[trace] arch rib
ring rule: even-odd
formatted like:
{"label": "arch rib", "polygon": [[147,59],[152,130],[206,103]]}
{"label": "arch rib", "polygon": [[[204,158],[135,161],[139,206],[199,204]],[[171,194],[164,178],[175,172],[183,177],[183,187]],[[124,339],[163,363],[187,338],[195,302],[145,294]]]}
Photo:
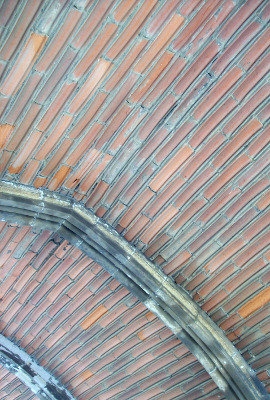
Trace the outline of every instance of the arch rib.
{"label": "arch rib", "polygon": [[26,386],[42,400],[75,400],[73,396],[50,374],[42,367],[37,364],[27,353],[17,346],[4,336],[0,334],[0,364],[6,368],[12,373],[16,375]]}
{"label": "arch rib", "polygon": [[269,397],[264,387],[238,351],[227,338],[224,333],[193,300],[184,289],[180,287],[112,228],[75,200],[47,191],[9,182],[1,181],[0,186],[0,216],[1,220],[53,230],[79,248],[92,259],[97,262],[129,290],[142,302],[163,321],[166,326],[181,340],[198,359],[227,398],[234,400],[267,400]]}

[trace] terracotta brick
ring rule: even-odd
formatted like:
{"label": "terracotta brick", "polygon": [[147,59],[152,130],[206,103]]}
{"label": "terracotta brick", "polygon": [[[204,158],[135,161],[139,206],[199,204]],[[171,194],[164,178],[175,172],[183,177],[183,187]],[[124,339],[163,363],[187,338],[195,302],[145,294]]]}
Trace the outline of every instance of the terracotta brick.
{"label": "terracotta brick", "polygon": [[14,104],[10,110],[7,115],[7,120],[12,123],[15,123],[22,113],[24,109],[29,103],[30,100],[34,91],[35,91],[38,86],[40,81],[41,81],[41,76],[37,73],[32,73],[26,81],[26,83],[17,98]]}
{"label": "terracotta brick", "polygon": [[[221,145],[225,140],[224,136],[219,132],[218,132],[196,153],[194,155],[189,161],[186,166],[181,172],[181,177],[182,175],[185,179],[189,179],[205,161],[209,159],[209,158]],[[222,151],[218,153],[221,155]],[[214,161],[213,164],[215,166]]]}
{"label": "terracotta brick", "polygon": [[176,207],[181,208],[182,208],[185,203],[206,183],[213,175],[214,174],[214,170],[210,167],[205,170],[199,175],[193,181],[186,189],[186,191],[183,187],[182,193],[175,199],[174,203]]}
{"label": "terracotta brick", "polygon": [[96,180],[105,168],[112,158],[112,156],[108,154],[105,154],[103,158],[97,163],[93,166],[91,170],[83,181],[80,186],[80,190],[82,193],[86,193],[92,186],[95,182]]}
{"label": "terracotta brick", "polygon": [[163,271],[167,274],[169,275],[177,271],[178,269],[182,267],[184,263],[186,263],[191,256],[191,254],[186,250],[185,250],[180,253],[163,268]]}
{"label": "terracotta brick", "polygon": [[245,243],[242,239],[238,238],[240,239],[236,239],[228,245],[223,248],[219,253],[212,258],[210,262],[207,263],[204,267],[205,271],[210,274],[214,273],[214,272],[228,260],[236,253],[241,249],[244,247]]}
{"label": "terracotta brick", "polygon": [[264,147],[266,147],[270,140],[270,126],[268,129],[264,129],[259,135],[249,146],[247,150],[249,155],[253,157],[257,155]]}
{"label": "terracotta brick", "polygon": [[238,313],[244,318],[246,318],[254,313],[265,305],[270,301],[270,288],[265,288],[259,293],[250,300],[238,310]]}
{"label": "terracotta brick", "polygon": [[94,92],[98,88],[109,72],[112,65],[110,62],[105,60],[101,58],[98,61],[96,65],[72,101],[68,111],[71,113],[76,113],[86,102]]}
{"label": "terracotta brick", "polygon": [[[147,92],[155,82],[158,78],[159,76],[168,65],[172,59],[173,55],[174,54],[167,51],[165,51],[163,55],[160,58],[146,77],[136,90],[131,94],[130,99],[133,102],[138,102]],[[136,72],[136,65],[134,69]]]}
{"label": "terracotta brick", "polygon": [[150,13],[156,5],[156,0],[149,0],[148,2],[143,4],[140,8],[127,27],[121,34],[113,45],[106,54],[110,59],[114,59],[124,50],[131,40],[139,31],[142,25]]}
{"label": "terracotta brick", "polygon": [[169,44],[184,21],[183,17],[177,14],[175,14],[168,22],[168,23],[159,34],[142,57],[135,66],[134,70],[139,73],[143,73],[147,69],[149,65],[160,53],[165,47],[169,45]]}
{"label": "terracotta brick", "polygon": [[254,109],[258,107],[261,102],[267,97],[269,92],[269,88],[268,84],[266,84],[261,88],[257,90],[257,91],[241,108],[227,123],[223,128],[223,132],[226,134],[232,134],[236,129],[251,113]]}
{"label": "terracotta brick", "polygon": [[150,183],[149,186],[153,191],[156,191],[160,189],[169,178],[173,175],[192,153],[192,149],[190,147],[186,146],[180,149],[173,157],[161,170]]}
{"label": "terracotta brick", "polygon": [[182,211],[180,215],[169,229],[170,232],[174,233],[181,229],[185,224],[191,220],[194,215],[206,204],[206,200],[202,198],[203,199],[198,199],[193,202],[186,210]]}
{"label": "terracotta brick", "polygon": [[251,259],[268,245],[269,240],[269,236],[268,232],[259,237],[253,243],[249,244],[248,248],[244,249],[235,259],[235,263],[240,267],[241,267]]}
{"label": "terracotta brick", "polygon": [[217,168],[221,167],[239,148],[243,146],[246,141],[252,137],[261,127],[262,129],[262,124],[256,119],[252,119],[249,123],[244,126],[229,142],[219,153],[213,161],[213,165]]}
{"label": "terracotta brick", "polygon": [[114,36],[118,28],[116,24],[109,23],[104,26],[103,32],[99,35],[95,41],[91,46],[89,50],[84,56],[76,67],[73,73],[76,78],[78,78],[82,76],[90,69],[92,64],[103,51],[108,44],[108,43]]}
{"label": "terracotta brick", "polygon": [[37,129],[42,131],[46,131],[52,123],[57,115],[64,108],[65,104],[65,103],[70,97],[74,91],[76,87],[76,83],[69,83],[71,84],[66,83],[62,87],[59,92],[59,93],[51,104],[49,108],[37,126]]}
{"label": "terracotta brick", "polygon": [[219,50],[218,46],[216,42],[211,42],[206,48],[203,52],[196,60],[187,71],[174,88],[175,94],[179,95],[185,92],[185,91],[191,84],[196,78],[205,68],[214,57],[215,57]]}
{"label": "terracotta brick", "polygon": [[204,194],[206,198],[211,198],[229,181],[250,162],[250,160],[248,156],[244,154],[242,154],[230,165],[222,172],[220,176],[216,178],[214,182],[208,186],[209,187],[205,190]]}
{"label": "terracotta brick", "polygon": [[192,36],[199,26],[203,26],[204,22],[206,21],[210,14],[214,12],[217,7],[218,3],[206,3],[195,15],[189,23],[183,30],[179,36],[174,42],[173,46],[174,46],[175,50],[179,50],[184,47],[188,41]]}
{"label": "terracotta brick", "polygon": [[256,65],[254,69],[247,76],[234,92],[235,99],[242,100],[252,89],[264,76],[268,71],[268,68],[270,60],[270,56],[266,55],[258,65]]}
{"label": "terracotta brick", "polygon": [[240,176],[236,184],[240,187],[242,188],[244,187],[258,175],[262,171],[269,165],[270,159],[270,151],[266,151],[258,160],[256,160],[245,173]]}
{"label": "terracotta brick", "polygon": [[138,235],[142,229],[146,227],[150,222],[150,219],[146,217],[143,215],[141,215],[132,226],[128,228],[128,230],[125,234],[124,236],[128,241],[132,241],[136,235]]}
{"label": "terracotta brick", "polygon": [[243,232],[242,237],[247,241],[251,241],[251,239],[252,239],[262,231],[270,225],[270,213],[268,212],[266,212],[259,218],[249,227]]}
{"label": "terracotta brick", "polygon": [[86,330],[88,329],[94,324],[108,311],[107,308],[102,305],[100,305],[89,315],[87,317],[81,324],[82,329]]}
{"label": "terracotta brick", "polygon": [[38,71],[43,72],[41,71],[46,71],[58,55],[61,50],[68,40],[74,30],[82,15],[80,11],[73,8],[68,14],[63,24],[52,41],[49,44],[41,59],[36,67]]}
{"label": "terracotta brick", "polygon": [[270,203],[270,191],[269,191],[258,201],[257,206],[259,210],[263,210],[268,207],[268,206]]}
{"label": "terracotta brick", "polygon": [[173,217],[179,213],[178,209],[171,205],[170,205],[153,221],[140,238],[140,240],[144,243],[149,243],[159,232]]}
{"label": "terracotta brick", "polygon": [[229,97],[224,103],[220,105],[218,109],[211,115],[209,117],[199,128],[198,130],[194,132],[189,142],[190,145],[194,148],[201,144],[201,143],[218,125],[237,105],[236,101],[231,97]]}
{"label": "terracotta brick", "polygon": [[3,124],[1,125],[0,126],[0,149],[4,148],[9,139],[10,138],[15,127],[15,126],[7,124]]}
{"label": "terracotta brick", "polygon": [[104,20],[112,6],[113,2],[112,0],[100,0],[91,12],[89,16],[86,20],[83,25],[78,32],[72,42],[72,45],[76,48],[80,48],[93,36],[95,32]]}
{"label": "terracotta brick", "polygon": [[113,14],[114,15],[114,19],[118,22],[122,21],[127,18],[127,17],[131,12],[132,9],[137,5],[138,1],[139,0],[129,0],[121,2],[115,10]]}
{"label": "terracotta brick", "polygon": [[72,117],[68,115],[64,114],[64,116],[63,114],[55,127],[46,140],[42,145],[42,146],[39,150],[35,155],[36,160],[44,160],[53,149],[57,143],[65,133],[66,130],[72,121]]}
{"label": "terracotta brick", "polygon": [[234,67],[226,73],[223,77],[214,87],[209,94],[205,97],[203,102],[195,109],[194,114],[195,119],[199,120],[218,102],[240,78],[243,73],[241,69],[237,67]]}
{"label": "terracotta brick", "polygon": [[251,41],[256,34],[261,30],[262,26],[259,22],[254,22],[249,24],[247,28],[243,31],[241,33],[235,40],[235,41],[231,43],[223,53],[213,65],[212,70],[216,75],[220,75],[229,64],[234,58],[244,47],[247,43]]}
{"label": "terracotta brick", "polygon": [[42,132],[36,130],[35,129],[27,139],[23,147],[18,153],[16,157],[13,161],[9,168],[9,172],[12,174],[18,174],[22,169],[29,158],[31,154],[34,150],[36,146],[38,146],[42,136]]}
{"label": "terracotta brick", "polygon": [[71,168],[63,165],[54,175],[50,181],[48,186],[49,190],[56,190],[63,182],[71,171]]}
{"label": "terracotta brick", "polygon": [[6,147],[7,150],[12,151],[16,150],[23,140],[27,134],[29,134],[33,122],[37,116],[41,108],[39,104],[33,103],[24,117],[20,124],[17,128],[15,132],[17,132],[15,136],[14,133]]}
{"label": "terracotta brick", "polygon": [[[219,7],[200,31],[192,41],[190,45],[187,50],[187,56],[193,55],[197,52],[200,47],[202,47],[209,37],[221,26],[223,22],[228,16],[235,7],[235,2],[232,0],[227,1],[219,6]],[[187,9],[190,4],[186,3]],[[193,8],[194,0],[191,5]],[[185,4],[181,9],[185,7]]]}
{"label": "terracotta brick", "polygon": [[136,42],[124,59],[118,67],[112,74],[105,85],[105,90],[109,92],[113,90],[116,86],[117,84],[119,85],[127,75],[132,65],[136,59],[136,58],[140,56],[141,53],[145,47],[148,42],[147,40],[143,39],[142,40],[136,41]]}
{"label": "terracotta brick", "polygon": [[120,220],[119,223],[120,223],[122,227],[127,227],[139,213],[150,200],[154,195],[154,194],[150,189],[146,188],[129,209]]}
{"label": "terracotta brick", "polygon": [[251,3],[244,3],[237,13],[230,18],[226,23],[222,29],[219,35],[220,37],[223,41],[227,41],[233,34],[246,20],[254,11],[260,4],[263,0],[256,0]]}
{"label": "terracotta brick", "polygon": [[31,33],[31,34],[20,53],[14,65],[10,71],[0,88],[1,93],[8,96],[12,95],[13,93],[17,91],[25,79],[33,65],[43,48],[47,40],[46,36],[35,33]]}
{"label": "terracotta brick", "polygon": [[72,143],[69,139],[65,139],[61,144],[60,146],[54,154],[52,158],[47,162],[46,166],[42,169],[41,174],[41,175],[46,176],[48,176],[54,171],[64,158],[66,154],[69,150],[72,144]]}

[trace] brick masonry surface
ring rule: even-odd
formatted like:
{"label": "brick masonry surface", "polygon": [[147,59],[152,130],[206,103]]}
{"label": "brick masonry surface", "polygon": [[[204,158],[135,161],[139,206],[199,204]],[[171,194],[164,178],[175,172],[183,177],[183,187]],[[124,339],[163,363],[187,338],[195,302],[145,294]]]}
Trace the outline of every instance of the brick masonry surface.
{"label": "brick masonry surface", "polygon": [[[179,1],[137,0],[11,1],[5,0],[0,11],[0,30],[2,38],[0,53],[0,178],[72,196],[105,220],[190,293],[193,298],[223,330],[244,356],[270,392],[269,351],[270,330],[269,245],[270,200],[269,183],[270,140],[269,117],[269,2],[261,0]],[[107,326],[99,326],[104,319],[115,325],[115,333],[122,327],[122,312],[131,315],[135,305],[128,306],[124,297],[118,304],[125,308],[117,315],[98,297],[94,308],[77,308],[76,301],[86,302],[85,278],[69,274],[70,262],[76,263],[79,274],[86,274],[88,286],[96,278],[106,287],[109,277],[97,266],[81,263],[82,254],[65,258],[65,253],[54,254],[61,245],[47,233],[34,234],[25,227],[8,226],[2,223],[2,283],[1,329],[65,382],[68,372],[44,358],[58,352],[57,341],[62,342],[62,351],[77,353],[75,336],[83,329],[86,335],[98,327],[106,332]],[[68,379],[79,399],[85,386],[95,384],[97,398],[134,398],[144,389],[144,399],[151,398],[181,398],[180,394],[162,385],[170,376],[161,375],[144,387],[145,371],[132,383],[134,392],[127,397],[119,392],[106,393],[106,386],[119,391],[116,374],[114,384],[105,360],[99,376],[104,385],[97,380],[97,372],[81,364],[76,376]],[[217,390],[194,360],[193,389],[184,388],[185,366],[174,384],[179,390],[195,392],[189,398],[211,398],[207,391]],[[145,340],[142,328],[134,332],[136,339],[149,344],[160,338],[160,323],[146,319],[150,334]],[[69,314],[57,315],[63,307],[69,307],[76,323],[68,333],[62,327]],[[62,295],[65,299],[57,312],[50,316],[49,305],[39,306],[43,298],[53,306]],[[39,332],[47,336],[35,350],[25,337],[38,339]],[[23,303],[24,313],[31,319],[16,322],[16,314]],[[62,277],[45,278],[53,275],[56,263],[61,263]],[[157,359],[149,346],[153,360],[145,358],[145,369]],[[121,344],[114,335],[108,351]],[[38,243],[31,259],[31,241]],[[117,286],[111,293],[126,290]],[[96,286],[90,296],[98,296]],[[66,354],[59,362],[69,361]],[[71,339],[61,339],[65,333]],[[124,375],[118,379],[128,382]],[[33,295],[34,302],[26,300]],[[24,240],[15,239],[21,234]],[[84,347],[79,338],[78,346]],[[185,359],[192,355],[181,355]]]}

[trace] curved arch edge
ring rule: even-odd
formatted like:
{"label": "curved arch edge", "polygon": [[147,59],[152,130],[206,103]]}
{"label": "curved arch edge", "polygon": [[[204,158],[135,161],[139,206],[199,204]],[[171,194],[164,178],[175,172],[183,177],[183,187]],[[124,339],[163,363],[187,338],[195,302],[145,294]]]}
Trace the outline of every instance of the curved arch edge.
{"label": "curved arch edge", "polygon": [[250,368],[239,352],[228,339],[223,332],[194,301],[184,289],[179,286],[111,227],[75,200],[58,194],[10,182],[0,181],[0,219],[7,221],[53,230],[79,248],[100,265],[125,286],[142,302],[163,321],[166,326],[181,340],[198,359],[224,394],[228,399],[267,400],[269,397],[263,385],[256,376],[255,372]]}
{"label": "curved arch edge", "polygon": [[48,400],[57,400],[61,399],[66,400],[75,400],[73,396],[50,374],[42,367],[37,364],[27,353],[17,346],[7,338],[0,333],[0,364],[18,377],[22,383],[23,383],[36,395],[41,399]]}

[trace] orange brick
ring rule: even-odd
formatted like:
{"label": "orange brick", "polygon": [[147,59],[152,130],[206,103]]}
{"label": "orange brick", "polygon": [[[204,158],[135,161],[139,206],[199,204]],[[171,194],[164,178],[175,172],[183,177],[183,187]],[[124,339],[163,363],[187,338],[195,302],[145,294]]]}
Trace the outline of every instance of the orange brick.
{"label": "orange brick", "polygon": [[237,67],[234,67],[226,73],[220,81],[216,83],[216,84],[209,94],[205,97],[201,103],[195,110],[193,115],[195,119],[200,120],[226,93],[239,79],[243,73],[241,69]]}
{"label": "orange brick", "polygon": [[22,169],[25,163],[30,157],[33,151],[38,144],[43,133],[39,131],[35,130],[28,138],[20,152],[17,155],[15,159],[9,168],[9,172],[12,174],[18,174]]}
{"label": "orange brick", "polygon": [[139,73],[143,73],[147,69],[149,65],[160,53],[171,41],[175,35],[177,31],[184,22],[184,18],[178,14],[175,14],[170,20],[150,46],[143,56],[134,67],[134,70]]}
{"label": "orange brick", "polygon": [[2,124],[4,125],[0,125],[0,150],[5,147],[5,146],[9,139],[15,127],[15,126],[7,124]]}
{"label": "orange brick", "polygon": [[93,185],[98,177],[106,167],[109,162],[111,161],[112,157],[111,155],[107,154],[105,154],[103,158],[91,168],[90,172],[87,175],[83,181],[80,186],[80,190],[82,193],[86,193]]}
{"label": "orange brick", "polygon": [[35,158],[38,160],[44,160],[52,150],[61,138],[72,121],[73,117],[63,114],[57,124],[51,133],[43,144],[39,151],[35,154]]}
{"label": "orange brick", "polygon": [[267,127],[269,128],[263,130],[260,134],[249,146],[247,150],[248,154],[253,157],[259,153],[263,148],[267,146],[270,141],[270,127]]}
{"label": "orange brick", "polygon": [[46,36],[35,33],[31,33],[31,34],[25,45],[21,51],[14,65],[0,88],[1,93],[8,96],[12,95],[13,93],[17,91],[25,79],[31,68],[38,57],[44,46],[47,40]]}
{"label": "orange brick", "polygon": [[242,154],[231,164],[221,173],[221,175],[216,178],[213,183],[211,183],[205,191],[204,193],[205,197],[209,199],[213,197],[220,189],[246,166],[250,163],[250,159],[249,158],[246,154]]}
{"label": "orange brick", "polygon": [[178,269],[182,267],[184,263],[186,263],[191,257],[191,255],[186,249],[179,254],[163,268],[164,273],[168,275],[169,275],[177,271]]}
{"label": "orange brick", "polygon": [[193,152],[191,148],[187,146],[185,146],[180,149],[173,157],[161,170],[156,176],[150,183],[149,186],[152,190],[156,191],[160,189],[163,185],[163,184],[169,180],[169,179],[179,168]]}
{"label": "orange brick", "polygon": [[162,72],[167,66],[170,62],[174,54],[167,51],[165,51],[165,52],[156,63],[153,68],[146,77],[136,90],[131,94],[130,99],[133,102],[137,102],[146,94],[149,89],[154,83]]}
{"label": "orange brick", "polygon": [[150,219],[146,217],[143,215],[141,215],[133,225],[129,228],[127,232],[124,236],[128,241],[132,241],[140,232],[144,228],[150,223]]}
{"label": "orange brick", "polygon": [[170,205],[156,218],[154,222],[153,221],[140,238],[140,240],[144,243],[149,243],[155,235],[157,235],[160,230],[176,215],[180,212],[179,211],[178,209],[171,205]]}
{"label": "orange brick", "polygon": [[246,303],[246,304],[239,309],[238,312],[243,318],[247,318],[249,316],[253,314],[258,310],[270,302],[270,287],[268,287],[263,290]]}
{"label": "orange brick", "polygon": [[240,130],[218,154],[213,161],[213,164],[215,168],[219,168],[220,167],[230,158],[231,158],[234,153],[253,135],[262,127],[262,124],[256,119],[252,119],[251,121]]}
{"label": "orange brick", "polygon": [[203,24],[210,14],[214,12],[214,10],[218,7],[218,3],[214,2],[206,2],[191,20],[188,24],[181,32],[178,37],[174,40],[173,46],[175,50],[180,50],[188,41],[191,36],[197,31],[199,27],[203,26]]}
{"label": "orange brick", "polygon": [[258,201],[257,206],[259,209],[260,210],[265,210],[263,209],[267,208],[270,203],[270,190]]}
{"label": "orange brick", "polygon": [[134,8],[138,2],[138,0],[123,0],[125,1],[121,1],[121,2],[116,9],[113,14],[114,14],[114,19],[118,22],[119,22],[125,19],[130,13],[132,8]]}
{"label": "orange brick", "polygon": [[57,33],[52,41],[47,48],[44,54],[39,62],[36,67],[38,71],[42,72],[48,69],[48,68],[57,56],[62,48],[66,43],[74,30],[82,15],[82,12],[73,8],[69,13],[60,29]]}
{"label": "orange brick", "polygon": [[95,188],[93,192],[85,204],[86,207],[93,207],[101,200],[108,189],[110,185],[103,181],[100,181]]}
{"label": "orange brick", "polygon": [[69,108],[69,113],[76,113],[84,104],[90,97],[93,93],[106,77],[112,65],[110,62],[103,59],[99,59],[99,60],[91,73],[87,79],[84,84],[74,98]]}
{"label": "orange brick", "polygon": [[56,190],[63,182],[71,171],[71,168],[63,165],[55,174],[50,181],[48,187],[49,190]]}
{"label": "orange brick", "polygon": [[30,160],[27,165],[25,169],[20,178],[20,182],[24,184],[29,184],[36,175],[40,167],[40,162],[35,160]]}
{"label": "orange brick", "polygon": [[33,185],[37,188],[39,188],[45,186],[47,181],[47,178],[39,177],[37,177],[34,182]]}
{"label": "orange brick", "polygon": [[86,73],[91,67],[93,63],[102,52],[108,43],[113,37],[117,30],[117,25],[110,23],[106,24],[102,32],[97,38],[95,42],[91,45],[90,49],[85,55],[76,67],[73,73],[76,78],[80,77]]}
{"label": "orange brick", "polygon": [[41,175],[45,176],[49,176],[58,166],[63,160],[65,155],[69,149],[72,144],[72,143],[69,139],[65,139],[60,146],[48,163],[46,164],[45,168],[42,169],[41,174]]}
{"label": "orange brick", "polygon": [[80,324],[82,328],[82,329],[86,330],[88,329],[94,324],[108,311],[106,307],[102,305],[100,305],[89,315],[88,315],[86,319]]}
{"label": "orange brick", "polygon": [[154,195],[155,194],[151,191],[147,187],[132,205],[131,204],[128,210],[120,220],[119,223],[122,227],[127,227],[139,213],[144,207],[151,199]]}
{"label": "orange brick", "polygon": [[122,33],[118,38],[111,48],[107,53],[107,57],[111,59],[115,59],[124,49],[129,43],[132,38],[140,29],[146,19],[155,6],[157,2],[156,0],[149,0],[143,4],[139,10],[130,22],[126,29]]}

